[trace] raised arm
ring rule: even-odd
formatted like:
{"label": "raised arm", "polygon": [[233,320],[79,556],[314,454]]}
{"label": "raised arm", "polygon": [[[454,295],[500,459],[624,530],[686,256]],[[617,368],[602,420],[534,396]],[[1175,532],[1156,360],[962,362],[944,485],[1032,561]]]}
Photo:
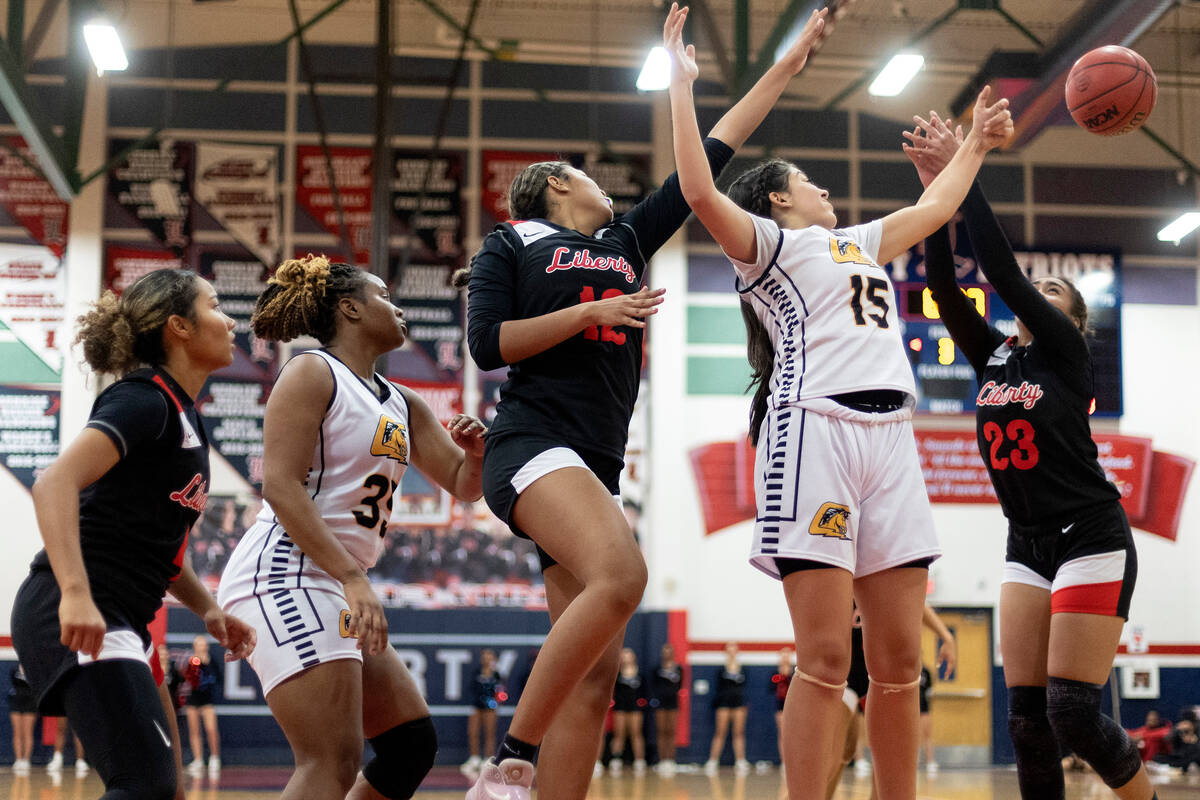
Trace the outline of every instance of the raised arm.
{"label": "raised arm", "polygon": [[[756,233],[750,215],[717,189],[712,175],[708,169],[694,108],[693,85],[699,73],[693,45],[684,46],[681,34],[688,10],[673,4],[664,27],[664,46],[672,56],[672,76],[669,90],[672,110],[674,151],[681,190],[685,201],[728,255],[740,261],[751,262],[756,259]],[[823,37],[827,8],[813,13],[799,38],[785,59],[773,66],[739,104],[726,114],[714,129],[713,136],[740,136],[739,146],[771,108],[786,84],[804,65],[811,50]]]}
{"label": "raised arm", "polygon": [[1003,143],[1012,135],[1013,127],[1006,98],[990,104],[991,89],[986,85],[979,95],[974,107],[972,129],[949,163],[928,186],[916,204],[894,212],[883,219],[882,234],[877,263],[885,263],[895,258],[947,222],[962,203],[987,152]]}
{"label": "raised arm", "polygon": [[518,255],[514,245],[509,243],[498,230],[487,237],[481,249],[472,260],[469,283],[467,333],[470,354],[482,370],[492,370],[530,358],[576,335],[590,326],[601,325],[645,328],[645,318],[656,313],[665,291],[643,288],[632,294],[575,305],[546,314],[525,319],[517,318],[515,272]]}

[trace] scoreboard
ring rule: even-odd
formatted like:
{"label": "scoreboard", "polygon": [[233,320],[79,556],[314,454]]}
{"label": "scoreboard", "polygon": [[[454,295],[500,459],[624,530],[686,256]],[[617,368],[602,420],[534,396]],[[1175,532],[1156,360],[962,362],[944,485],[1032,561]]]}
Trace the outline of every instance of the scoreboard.
{"label": "scoreboard", "polygon": [[[975,412],[978,388],[974,371],[949,335],[925,282],[923,243],[887,266],[895,288],[903,342],[914,371],[918,393],[918,413],[953,415]],[[1050,252],[1024,251],[1015,253],[1020,266],[1031,280],[1050,276],[1070,279],[1080,290],[1089,308],[1088,339],[1095,369],[1094,414],[1104,416],[1119,416],[1122,412],[1120,337],[1121,276],[1119,255],[1112,252]],[[988,321],[1005,335],[1017,335],[1014,313],[1003,302],[977,266],[964,231],[959,230],[954,248],[956,273],[960,287]]]}

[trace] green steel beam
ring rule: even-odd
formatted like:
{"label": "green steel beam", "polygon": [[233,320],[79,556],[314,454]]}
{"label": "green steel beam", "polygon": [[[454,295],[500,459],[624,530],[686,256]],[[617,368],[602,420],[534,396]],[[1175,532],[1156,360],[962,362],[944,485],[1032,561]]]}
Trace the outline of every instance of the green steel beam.
{"label": "green steel beam", "polygon": [[347,0],[333,0],[330,5],[315,15],[307,21],[297,25],[292,32],[281,39],[277,44],[280,45],[285,45],[292,39],[300,36],[311,27],[334,11],[339,7],[347,2]]}
{"label": "green steel beam", "polygon": [[64,160],[62,166],[75,180],[76,190],[82,186],[78,181],[78,159],[86,94],[91,62],[81,28],[95,8],[86,3],[71,2],[68,7],[68,36],[66,56],[66,91],[61,141]]}
{"label": "green steel beam", "polygon": [[1039,50],[1044,49],[1044,43],[1018,20],[1012,16],[997,3],[993,10],[1002,16],[1009,24],[1015,28],[1030,40]]}
{"label": "green steel beam", "polygon": [[737,91],[738,97],[743,94],[774,64],[776,51],[794,26],[802,9],[810,0],[789,0],[766,39],[758,51],[753,67],[741,75]]}
{"label": "green steel beam", "polygon": [[735,65],[734,70],[736,85],[740,86],[744,84],[749,68],[750,17],[749,0],[735,0],[735,20],[734,31]]}
{"label": "green steel beam", "polygon": [[733,66],[729,60],[724,41],[718,24],[707,0],[691,0],[691,6],[697,12],[699,24],[703,27],[708,40],[710,49],[714,54],[723,83],[730,95],[735,94],[737,88]]}
{"label": "green steel beam", "polygon": [[14,58],[18,63],[24,63],[23,54],[25,7],[25,0],[8,0],[7,35],[7,39]]}
{"label": "green steel beam", "polygon": [[21,65],[14,61],[6,43],[0,43],[0,101],[20,131],[39,162],[43,174],[59,196],[65,201],[71,202],[78,187],[78,175],[73,168],[68,167],[61,140],[54,135],[51,125],[28,95]]}
{"label": "green steel beam", "polygon": [[61,0],[46,0],[41,7],[28,36],[25,40],[23,51],[23,59],[25,64],[31,63],[35,60],[59,6],[61,5]]}
{"label": "green steel beam", "polygon": [[[877,64],[875,68],[865,73],[842,90],[825,104],[825,110],[832,110],[841,102],[867,83],[886,63],[886,60]],[[903,50],[915,45],[944,24],[959,11],[959,7],[955,5],[903,44],[898,50]]]}

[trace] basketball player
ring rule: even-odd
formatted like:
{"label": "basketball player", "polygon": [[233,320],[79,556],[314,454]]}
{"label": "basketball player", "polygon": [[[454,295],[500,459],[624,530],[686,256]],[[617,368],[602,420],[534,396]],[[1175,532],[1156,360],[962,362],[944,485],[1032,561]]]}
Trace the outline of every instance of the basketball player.
{"label": "basketball player", "polygon": [[[472,800],[487,796],[484,787],[517,787],[505,797],[526,798],[538,746],[546,741],[539,759],[539,792],[556,800],[584,800],[616,674],[624,627],[641,600],[647,568],[632,532],[616,500],[630,418],[639,387],[644,326],[662,300],[662,291],[641,287],[648,260],[683,224],[690,213],[674,176],[628,213],[614,220],[609,199],[589,176],[561,161],[532,164],[512,182],[508,195],[511,221],[501,224],[485,240],[459,284],[469,282],[468,337],[472,356],[483,370],[510,367],[486,448],[484,488],[489,507],[516,532],[540,546],[552,627],[492,764],[485,764]],[[794,47],[717,123],[703,146],[708,173],[718,173],[768,112],[804,59]]]}
{"label": "basketball player", "polygon": [[[1077,288],[1068,280],[1051,277],[1031,283],[1020,267],[978,184],[967,195],[963,211],[976,259],[996,292],[1017,317],[1017,336],[1008,338],[985,321],[957,287],[947,229],[943,229],[926,241],[927,281],[948,331],[978,375],[977,430],[979,447],[1009,526],[1000,611],[1001,650],[1009,696],[1009,722],[1023,798],[1063,798],[1065,789],[1057,742],[1086,760],[1118,797],[1141,800],[1155,796],[1136,746],[1123,729],[1101,712],[1101,692],[1110,672],[1136,580],[1137,558],[1132,534],[1117,491],[1099,464],[1088,421],[1093,392],[1093,366],[1086,339],[1087,307]],[[928,121],[920,119],[905,148],[925,183],[932,183],[958,148],[958,138],[935,114]]]}
{"label": "basketball player", "polygon": [[[774,159],[753,168],[732,184],[729,198],[717,190],[704,162],[690,87],[698,74],[693,48],[682,45],[683,12],[673,8],[663,32],[674,62],[671,86],[675,155],[684,197],[734,265],[748,329],[749,354],[757,389],[751,416],[751,436],[758,446],[756,468],[757,521],[750,563],[782,582],[795,634],[797,669],[784,708],[784,761],[791,800],[822,799],[833,753],[850,655],[849,616],[853,597],[862,612],[866,661],[871,677],[867,725],[882,799],[913,800],[916,786],[920,629],[928,566],[939,553],[910,423],[916,387],[901,340],[890,280],[880,267],[933,231],[953,214],[987,153],[1013,130],[1005,99],[989,104],[990,88],[982,91],[974,108],[975,128],[957,157],[916,204],[873,222],[840,231],[827,193],[790,164]],[[824,17],[814,12],[799,39],[813,45],[823,36]]]}
{"label": "basketball player", "polygon": [[220,610],[186,560],[187,535],[206,504],[209,475],[208,442],[193,401],[211,373],[233,362],[233,322],[220,308],[210,283],[185,270],[156,270],[136,280],[119,298],[107,291],[91,311],[81,317],[76,343],[82,343],[85,360],[95,371],[124,376],[98,396],[84,430],[38,479],[32,494],[45,549],[37,554],[15,600],[12,615],[13,644],[44,715],[66,715],[106,787],[106,800],[161,799],[176,796],[178,744],[155,682],[160,673],[147,628],[168,591],[204,619],[208,632],[227,649],[226,660],[243,657],[254,648],[254,629]]}
{"label": "basketball player", "polygon": [[[407,329],[382,279],[356,267],[311,255],[282,263],[258,299],[250,325],[259,339],[284,342],[305,334],[322,342],[322,349],[302,352],[284,366],[268,400],[264,423],[263,506],[255,523],[238,543],[223,574],[217,596],[222,606],[250,621],[260,633],[260,647],[249,661],[258,675],[269,706],[293,748],[296,767],[282,798],[410,798],[433,763],[437,739],[427,706],[410,674],[387,641],[387,619],[365,573],[382,553],[396,490],[409,463],[458,498],[469,502],[479,498],[484,425],[472,417],[457,414],[443,430],[428,405],[415,392],[387,381],[373,370],[377,358],[404,344]],[[376,754],[359,773],[364,732]]]}

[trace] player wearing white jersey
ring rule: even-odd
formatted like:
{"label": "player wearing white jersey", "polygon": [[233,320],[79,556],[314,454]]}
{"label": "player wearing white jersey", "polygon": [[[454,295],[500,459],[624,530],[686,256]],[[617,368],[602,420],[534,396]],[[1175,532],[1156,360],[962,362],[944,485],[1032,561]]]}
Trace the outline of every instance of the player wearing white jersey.
{"label": "player wearing white jersey", "polygon": [[[387,641],[387,625],[382,606],[365,575],[381,553],[399,481],[410,463],[455,496],[468,501],[480,498],[484,425],[472,417],[458,414],[443,430],[427,404],[415,393],[374,373],[375,359],[402,344],[406,333],[402,313],[392,304],[384,281],[356,267],[311,256],[282,264],[257,302],[251,328],[262,339],[286,341],[304,333],[318,339],[325,348],[296,355],[282,370],[267,404],[264,426],[263,508],[256,522],[239,543],[222,578],[218,597],[223,608],[240,610],[256,626],[262,646],[251,663],[260,677],[268,704],[292,746],[297,768],[281,797],[410,798],[434,761],[437,741],[428,709],[411,676]],[[359,773],[364,733],[376,755]]]}
{"label": "player wearing white jersey", "polygon": [[[756,484],[758,510],[752,564],[781,580],[793,623],[797,666],[783,712],[784,761],[791,800],[821,799],[838,744],[834,742],[850,660],[849,617],[856,598],[863,620],[867,665],[870,676],[868,731],[882,800],[914,800],[916,787],[920,630],[928,564],[939,554],[910,424],[915,390],[900,340],[891,284],[881,267],[949,220],[963,199],[987,151],[1013,131],[1006,100],[991,105],[986,87],[973,108],[975,127],[953,161],[915,204],[872,223],[838,231],[829,195],[789,163],[772,159],[735,180],[726,198],[706,171],[690,88],[698,74],[693,47],[682,45],[683,12],[673,7],[664,30],[664,42],[673,59],[671,96],[676,162],[685,199],[734,264],[749,336],[748,350],[757,388],[751,419],[751,437],[758,446]],[[817,44],[824,34],[824,13],[814,12],[800,38]]]}

